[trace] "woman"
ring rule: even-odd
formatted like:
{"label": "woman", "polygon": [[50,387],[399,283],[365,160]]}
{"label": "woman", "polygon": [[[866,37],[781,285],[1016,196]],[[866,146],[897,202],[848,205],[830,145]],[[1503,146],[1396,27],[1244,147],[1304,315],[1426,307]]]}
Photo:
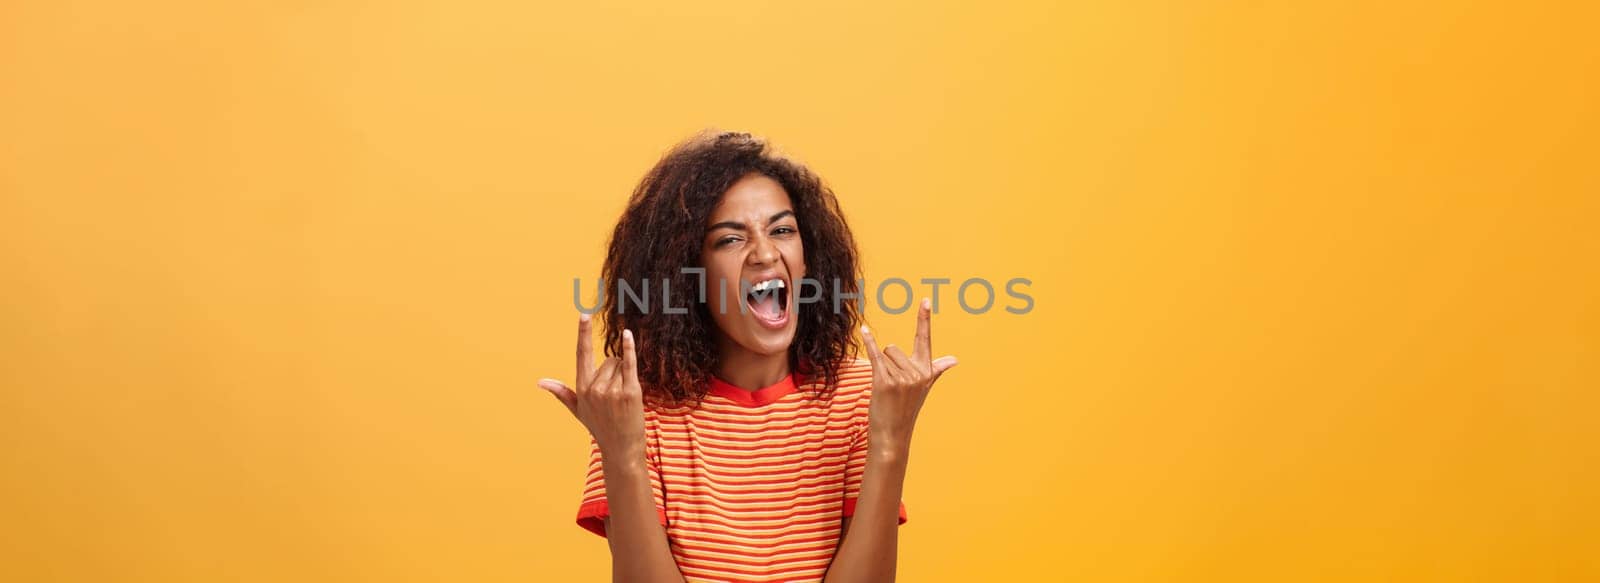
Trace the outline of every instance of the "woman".
{"label": "woman", "polygon": [[697,136],[675,147],[641,180],[613,233],[601,276],[605,360],[593,362],[589,317],[579,317],[576,383],[540,380],[591,433],[591,459],[577,523],[610,541],[614,581],[757,580],[855,582],[894,580],[898,526],[907,519],[901,497],[914,422],[931,386],[956,360],[930,357],[929,303],[923,299],[912,351],[889,345],[880,351],[869,329],[859,327],[868,360],[857,360],[853,335],[861,321],[858,261],[853,239],[832,192],[805,167],[772,153],[762,141],[740,132]]}

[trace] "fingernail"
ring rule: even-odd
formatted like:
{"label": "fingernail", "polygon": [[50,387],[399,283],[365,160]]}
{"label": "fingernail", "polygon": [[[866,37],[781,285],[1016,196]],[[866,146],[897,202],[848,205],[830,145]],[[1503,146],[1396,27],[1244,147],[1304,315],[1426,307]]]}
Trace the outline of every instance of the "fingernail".
{"label": "fingernail", "polygon": [[580,322],[586,323],[590,321],[591,317],[590,313],[584,312],[580,312]]}
{"label": "fingernail", "polygon": [[931,300],[927,298],[922,299],[922,308],[925,310],[931,310]]}
{"label": "fingernail", "polygon": [[624,339],[629,342],[633,341],[633,336],[630,329],[625,329],[623,333]]}
{"label": "fingernail", "polygon": [[861,332],[864,334],[868,334],[870,333],[870,329],[865,325],[864,324],[861,328]]}

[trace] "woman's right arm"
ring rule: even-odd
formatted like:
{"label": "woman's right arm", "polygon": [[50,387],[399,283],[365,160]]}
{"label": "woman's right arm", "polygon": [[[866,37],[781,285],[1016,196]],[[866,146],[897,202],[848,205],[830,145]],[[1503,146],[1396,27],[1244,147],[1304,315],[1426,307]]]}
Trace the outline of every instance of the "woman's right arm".
{"label": "woman's right arm", "polygon": [[635,341],[630,330],[623,331],[623,358],[608,357],[598,368],[594,368],[589,314],[582,314],[579,323],[576,391],[553,379],[542,379],[538,385],[557,397],[590,432],[600,449],[609,515],[605,520],[606,534],[611,550],[614,582],[661,582],[682,583],[684,579],[671,554],[664,528],[659,524],[646,463],[642,391],[638,381]]}
{"label": "woman's right arm", "polygon": [[642,445],[633,453],[601,451],[609,515],[604,520],[607,537],[611,550],[613,582],[684,582],[683,578],[670,551],[665,531],[658,520]]}

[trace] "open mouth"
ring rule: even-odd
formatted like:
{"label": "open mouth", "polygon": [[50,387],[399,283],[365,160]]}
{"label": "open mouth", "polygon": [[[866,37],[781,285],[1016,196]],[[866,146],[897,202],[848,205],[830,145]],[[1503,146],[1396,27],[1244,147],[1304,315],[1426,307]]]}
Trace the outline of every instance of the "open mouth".
{"label": "open mouth", "polygon": [[787,323],[789,314],[789,293],[786,282],[775,278],[757,283],[749,287],[745,300],[751,312],[759,323],[769,328],[780,328]]}

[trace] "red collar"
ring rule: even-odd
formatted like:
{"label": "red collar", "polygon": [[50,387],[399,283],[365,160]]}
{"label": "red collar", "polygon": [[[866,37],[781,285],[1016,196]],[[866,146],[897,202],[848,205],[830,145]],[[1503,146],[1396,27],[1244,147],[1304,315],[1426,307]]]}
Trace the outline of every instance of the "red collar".
{"label": "red collar", "polygon": [[777,401],[783,397],[797,390],[793,372],[772,385],[753,390],[744,389],[729,383],[713,375],[710,377],[708,393],[724,397],[742,406],[755,407],[766,405]]}

